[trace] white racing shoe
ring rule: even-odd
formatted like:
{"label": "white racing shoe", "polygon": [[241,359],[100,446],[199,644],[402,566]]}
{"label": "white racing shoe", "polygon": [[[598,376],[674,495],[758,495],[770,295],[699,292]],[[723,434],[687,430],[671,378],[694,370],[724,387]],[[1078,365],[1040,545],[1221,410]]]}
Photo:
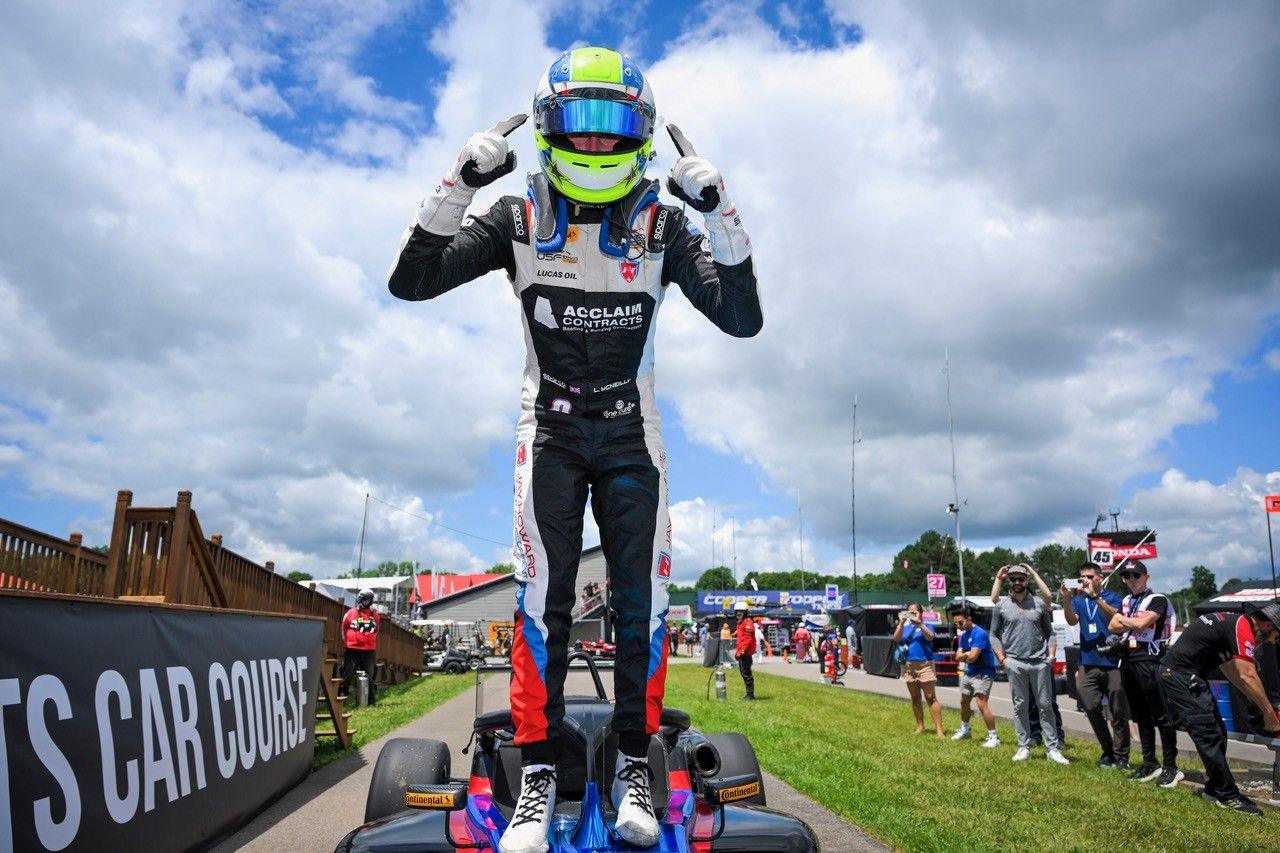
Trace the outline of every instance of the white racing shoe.
{"label": "white racing shoe", "polygon": [[549,847],[547,839],[549,824],[554,808],[556,789],[555,767],[550,765],[531,765],[523,768],[520,794],[510,823],[500,839],[499,847],[500,853],[547,853]]}
{"label": "white racing shoe", "polygon": [[628,843],[640,847],[650,847],[657,843],[659,836],[659,826],[654,814],[650,785],[648,759],[630,757],[618,752],[615,779],[612,788],[612,799],[617,811],[616,834]]}

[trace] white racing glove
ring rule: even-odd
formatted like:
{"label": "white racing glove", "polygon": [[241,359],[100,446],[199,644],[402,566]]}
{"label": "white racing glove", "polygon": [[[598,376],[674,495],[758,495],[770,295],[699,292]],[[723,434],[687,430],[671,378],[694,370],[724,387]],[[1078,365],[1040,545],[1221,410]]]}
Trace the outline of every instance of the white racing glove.
{"label": "white racing glove", "polygon": [[416,216],[417,224],[430,233],[442,236],[452,236],[460,230],[466,209],[478,189],[513,171],[516,166],[516,155],[509,148],[506,136],[523,122],[528,116],[518,115],[503,121],[486,131],[474,134],[466,142],[453,166],[442,178],[435,190],[422,201]]}
{"label": "white racing glove", "polygon": [[698,156],[684,156],[677,160],[671,171],[670,180],[695,207],[703,211],[705,228],[710,243],[712,257],[716,262],[731,266],[741,263],[751,255],[751,245],[735,206],[728,197],[720,170],[706,159]]}

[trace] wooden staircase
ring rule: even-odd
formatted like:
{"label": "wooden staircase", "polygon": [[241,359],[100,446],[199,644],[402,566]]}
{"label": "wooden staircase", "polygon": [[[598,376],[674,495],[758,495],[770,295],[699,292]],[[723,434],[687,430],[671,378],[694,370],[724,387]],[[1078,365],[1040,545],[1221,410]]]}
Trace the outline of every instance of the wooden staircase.
{"label": "wooden staircase", "polygon": [[[316,738],[325,737],[336,737],[341,748],[345,750],[350,749],[352,735],[356,733],[356,729],[348,728],[348,720],[352,714],[344,711],[346,696],[338,693],[338,689],[342,682],[341,678],[331,675],[320,679],[321,692],[318,697],[315,734]],[[329,673],[334,672],[338,662],[336,658],[327,658],[325,663]],[[320,722],[331,723],[331,728],[320,728]],[[320,702],[328,708],[328,712],[320,712]]]}

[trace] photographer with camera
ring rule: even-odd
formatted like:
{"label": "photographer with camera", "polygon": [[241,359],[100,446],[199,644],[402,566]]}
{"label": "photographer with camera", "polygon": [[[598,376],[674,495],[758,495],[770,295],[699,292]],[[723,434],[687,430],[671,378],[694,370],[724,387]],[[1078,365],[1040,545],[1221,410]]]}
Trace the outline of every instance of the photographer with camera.
{"label": "photographer with camera", "polygon": [[[1123,561],[1117,570],[1130,593],[1123,598],[1121,610],[1109,620],[1109,630],[1114,633],[1124,632],[1126,647],[1120,666],[1122,681],[1132,718],[1137,725],[1143,757],[1142,765],[1127,776],[1129,780],[1142,782],[1156,780],[1159,787],[1174,788],[1185,775],[1177,768],[1177,732],[1169,722],[1158,684],[1160,661],[1168,645],[1175,619],[1168,597],[1148,590],[1149,572],[1141,560]],[[1163,762],[1157,763],[1155,755],[1155,731],[1159,729]]]}
{"label": "photographer with camera", "polygon": [[[1053,762],[1065,765],[1071,763],[1061,752],[1061,733],[1053,713],[1053,685],[1052,668],[1048,660],[1049,640],[1053,636],[1052,617],[1052,598],[1049,588],[1030,565],[1024,563],[1013,566],[1003,566],[997,572],[990,597],[995,605],[990,635],[998,640],[997,657],[1006,668],[1015,712],[1015,729],[1019,747],[1011,760],[1022,761],[1029,759],[1032,742],[1029,715],[1029,698],[1034,695],[1041,710],[1046,757]],[[1034,578],[1041,594],[1039,598],[1030,595],[1027,586],[1029,576]],[[1011,595],[1002,597],[999,592],[1006,577],[1010,581]]]}
{"label": "photographer with camera", "polygon": [[1262,712],[1263,729],[1270,737],[1280,737],[1280,716],[1273,707],[1258,674],[1255,658],[1257,645],[1280,641],[1280,603],[1273,602],[1262,606],[1249,606],[1245,614],[1217,612],[1201,616],[1188,626],[1175,646],[1162,659],[1158,684],[1170,716],[1178,727],[1188,732],[1205,767],[1206,783],[1202,796],[1215,802],[1221,807],[1254,816],[1261,815],[1261,810],[1239,791],[1228,765],[1226,754],[1227,734],[1207,680],[1216,668]]}
{"label": "photographer with camera", "polygon": [[914,603],[909,604],[907,610],[899,614],[899,620],[893,636],[893,643],[906,646],[905,659],[902,663],[902,676],[908,687],[916,723],[915,734],[924,733],[923,702],[928,703],[936,734],[939,739],[944,738],[941,707],[936,695],[937,676],[933,662],[934,631],[923,622],[921,605]]}
{"label": "photographer with camera", "polygon": [[[1103,589],[1102,571],[1095,563],[1087,562],[1078,567],[1078,581],[1073,585],[1065,578],[1059,591],[1068,625],[1079,626],[1081,656],[1076,681],[1079,697],[1092,729],[1102,749],[1102,756],[1096,764],[1101,769],[1128,769],[1130,746],[1129,716],[1128,705],[1117,660],[1105,654],[1108,641],[1123,645],[1123,639],[1108,632],[1108,625],[1112,617],[1118,613],[1123,601],[1121,595]],[[1110,709],[1110,728],[1102,709],[1104,696]]]}

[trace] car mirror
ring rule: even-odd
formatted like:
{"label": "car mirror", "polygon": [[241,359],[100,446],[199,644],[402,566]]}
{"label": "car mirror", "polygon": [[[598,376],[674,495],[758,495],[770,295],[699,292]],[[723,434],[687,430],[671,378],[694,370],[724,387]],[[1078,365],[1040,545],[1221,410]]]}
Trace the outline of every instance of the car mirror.
{"label": "car mirror", "polygon": [[406,789],[405,804],[410,808],[450,812],[460,810],[466,806],[468,786],[466,782],[450,782],[450,783],[426,785],[411,785]]}

